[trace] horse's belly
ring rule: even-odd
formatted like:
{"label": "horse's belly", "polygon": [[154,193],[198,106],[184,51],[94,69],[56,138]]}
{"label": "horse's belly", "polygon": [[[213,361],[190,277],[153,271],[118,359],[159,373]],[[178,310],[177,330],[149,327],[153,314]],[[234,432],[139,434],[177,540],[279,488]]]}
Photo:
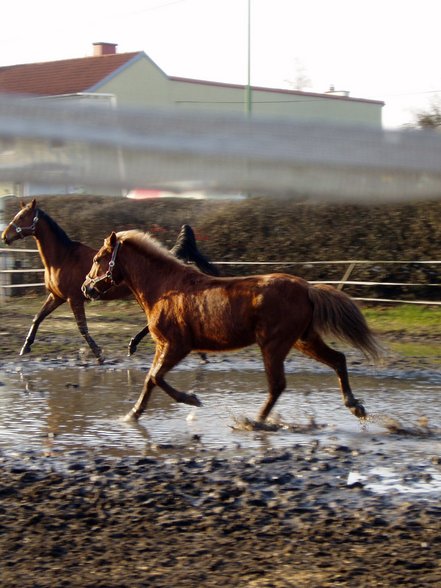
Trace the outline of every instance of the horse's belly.
{"label": "horse's belly", "polygon": [[196,350],[221,350],[236,349],[251,345],[256,341],[254,329],[250,328],[238,328],[238,325],[231,329],[225,329],[223,325],[216,328],[215,326],[204,325],[203,327],[193,332],[193,345]]}
{"label": "horse's belly", "polygon": [[217,341],[211,340],[199,341],[195,342],[191,349],[194,351],[225,351],[239,349],[252,345],[255,341],[251,339],[242,339],[244,340],[228,341]]}

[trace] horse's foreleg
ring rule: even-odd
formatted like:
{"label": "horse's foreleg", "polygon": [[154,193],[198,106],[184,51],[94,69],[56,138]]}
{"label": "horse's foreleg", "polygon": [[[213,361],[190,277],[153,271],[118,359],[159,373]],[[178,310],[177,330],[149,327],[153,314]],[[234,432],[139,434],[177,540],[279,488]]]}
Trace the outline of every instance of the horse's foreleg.
{"label": "horse's foreleg", "polygon": [[363,418],[367,415],[364,406],[354,396],[350,387],[345,355],[327,346],[318,334],[314,332],[309,334],[305,340],[298,340],[295,344],[295,348],[318,361],[327,365],[333,369],[337,375],[344,404],[356,417]]}
{"label": "horse's foreleg", "polygon": [[[143,338],[149,333],[149,329],[148,324],[131,339],[128,346],[128,356],[133,355],[137,350],[138,345]],[[200,351],[199,355],[202,363],[209,363],[206,353]]]}
{"label": "horse's foreleg", "polygon": [[126,420],[138,419],[144,411],[150,398],[153,388],[157,385],[176,401],[194,406],[202,405],[196,395],[179,391],[175,389],[164,380],[164,375],[188,354],[189,350],[177,349],[171,349],[169,345],[157,343],[152,366],[145,379],[142,391],[134,406],[126,416]]}
{"label": "horse's foreleg", "polygon": [[33,320],[32,324],[29,330],[24,343],[20,352],[20,356],[29,353],[30,353],[32,344],[33,344],[39,326],[43,320],[62,304],[66,301],[62,299],[57,297],[50,293],[47,298],[39,312],[35,316]]}
{"label": "horse's foreleg", "polygon": [[264,421],[268,416],[274,405],[286,386],[286,381],[284,369],[284,361],[291,347],[285,343],[281,344],[274,341],[260,346],[261,348],[269,390],[269,395],[267,400],[260,412],[258,418],[260,421]]}
{"label": "horse's foreleg", "polygon": [[162,376],[156,375],[155,380],[156,384],[168,394],[172,398],[177,402],[199,407],[202,404],[195,394],[179,391],[174,388],[164,380]]}
{"label": "horse's foreleg", "polygon": [[135,404],[132,408],[127,414],[124,419],[125,421],[138,420],[141,415],[144,411],[146,407],[151,396],[152,391],[155,385],[153,381],[150,376],[150,370],[145,379],[142,391]]}
{"label": "horse's foreleg", "polygon": [[128,348],[128,356],[130,356],[136,352],[137,348],[138,345],[143,338],[148,334],[149,330],[148,324],[130,340]]}
{"label": "horse's foreleg", "polygon": [[83,301],[76,302],[69,300],[69,303],[76,320],[78,328],[81,334],[87,343],[89,347],[101,365],[105,361],[101,350],[92,337],[89,333],[88,328]]}

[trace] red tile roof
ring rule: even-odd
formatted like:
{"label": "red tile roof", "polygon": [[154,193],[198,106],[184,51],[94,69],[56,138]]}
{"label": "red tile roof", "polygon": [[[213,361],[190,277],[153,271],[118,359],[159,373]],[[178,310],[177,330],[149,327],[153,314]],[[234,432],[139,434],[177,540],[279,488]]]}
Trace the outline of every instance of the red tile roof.
{"label": "red tile roof", "polygon": [[8,93],[25,94],[48,96],[86,92],[124,66],[142,52],[116,54],[47,62],[0,67],[0,92]]}
{"label": "red tile roof", "polygon": [[[0,93],[30,94],[40,96],[51,96],[95,91],[97,85],[101,83],[108,77],[116,74],[133,60],[146,54],[142,52],[110,54],[65,60],[17,65],[0,67]],[[304,96],[325,96],[330,99],[373,103],[384,105],[382,101],[356,98],[345,96],[339,96],[328,93],[324,94],[253,86],[253,90],[283,94],[296,94]],[[228,88],[237,88],[244,89],[245,86],[235,84],[168,76],[169,80],[173,82],[205,85]]]}

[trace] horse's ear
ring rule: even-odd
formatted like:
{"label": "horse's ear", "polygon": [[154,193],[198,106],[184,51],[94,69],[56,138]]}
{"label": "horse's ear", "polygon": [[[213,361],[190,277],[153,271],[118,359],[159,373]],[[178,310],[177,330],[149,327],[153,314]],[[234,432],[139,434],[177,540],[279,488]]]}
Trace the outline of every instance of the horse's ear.
{"label": "horse's ear", "polygon": [[[37,204],[36,199],[33,199],[29,204],[30,208],[33,210],[36,208]],[[24,201],[20,201],[20,205],[22,209],[28,206]]]}
{"label": "horse's ear", "polygon": [[115,232],[113,230],[111,234],[109,237],[109,243],[111,247],[114,247],[116,245],[117,241],[117,236]]}

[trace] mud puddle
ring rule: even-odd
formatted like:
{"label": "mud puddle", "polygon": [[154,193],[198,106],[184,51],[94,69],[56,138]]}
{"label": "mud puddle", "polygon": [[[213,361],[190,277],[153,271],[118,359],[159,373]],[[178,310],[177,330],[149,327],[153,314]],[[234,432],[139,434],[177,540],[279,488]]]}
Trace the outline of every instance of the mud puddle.
{"label": "mud puddle", "polygon": [[167,380],[178,389],[195,392],[203,403],[201,409],[177,404],[159,390],[155,390],[151,403],[138,424],[125,423],[123,418],[137,398],[145,376],[145,370],[118,366],[82,367],[43,366],[37,370],[0,371],[0,450],[9,454],[31,452],[51,456],[59,456],[77,451],[91,451],[108,456],[134,456],[162,452],[166,456],[190,454],[196,450],[221,451],[231,454],[258,453],[314,443],[321,446],[344,447],[354,455],[368,452],[359,467],[346,471],[348,485],[362,483],[376,492],[392,492],[436,495],[441,489],[441,382],[435,377],[384,377],[353,374],[351,380],[355,396],[362,400],[370,416],[365,422],[358,421],[343,405],[335,376],[327,371],[288,373],[288,390],[282,395],[267,426],[261,427],[254,420],[266,397],[264,372],[253,364],[222,362],[202,366],[194,359],[171,372]]}

